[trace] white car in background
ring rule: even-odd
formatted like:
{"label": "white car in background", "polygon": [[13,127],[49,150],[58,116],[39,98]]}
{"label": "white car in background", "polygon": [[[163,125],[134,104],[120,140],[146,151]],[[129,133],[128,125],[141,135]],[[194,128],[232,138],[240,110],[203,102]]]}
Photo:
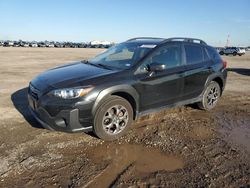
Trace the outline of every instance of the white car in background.
{"label": "white car in background", "polygon": [[48,43],[47,42],[46,47],[53,48],[56,46],[52,43]]}
{"label": "white car in background", "polygon": [[246,52],[244,48],[234,47],[227,47],[223,49],[218,53],[221,55],[231,55],[235,56],[237,55],[241,56],[245,54]]}
{"label": "white car in background", "polygon": [[32,43],[31,42],[30,47],[38,47],[38,44],[36,43]]}

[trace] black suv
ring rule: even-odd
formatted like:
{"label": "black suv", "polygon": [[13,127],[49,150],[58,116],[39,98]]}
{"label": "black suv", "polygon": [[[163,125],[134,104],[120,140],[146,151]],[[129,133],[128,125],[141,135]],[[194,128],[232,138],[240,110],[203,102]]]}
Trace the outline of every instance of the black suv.
{"label": "black suv", "polygon": [[107,140],[115,139],[124,134],[134,120],[140,116],[149,113],[169,107],[197,103],[200,108],[205,110],[209,110],[215,107],[224,89],[227,75],[226,64],[220,57],[216,49],[207,45],[203,40],[188,38],[172,38],[168,39],[156,38],[135,38],[114,46],[101,54],[89,60],[63,66],[55,68],[41,74],[30,82],[28,94],[28,99],[31,111],[34,117],[45,127],[54,130],[70,132],[85,131],[93,131],[100,138]]}

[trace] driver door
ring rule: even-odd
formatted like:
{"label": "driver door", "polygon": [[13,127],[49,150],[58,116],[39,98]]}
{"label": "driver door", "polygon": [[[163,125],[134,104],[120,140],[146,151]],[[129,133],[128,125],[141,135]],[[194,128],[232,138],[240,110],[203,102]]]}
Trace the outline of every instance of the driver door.
{"label": "driver door", "polygon": [[[181,45],[177,44],[168,44],[161,47],[151,54],[142,64],[135,73],[137,81],[134,87],[135,87],[140,96],[140,111],[145,111],[154,108],[162,107],[163,106],[170,105],[177,102],[182,96],[183,92],[183,86],[184,82],[183,73],[185,69],[182,58],[182,49]],[[150,65],[154,64],[164,64],[166,68],[160,71],[150,71]]]}

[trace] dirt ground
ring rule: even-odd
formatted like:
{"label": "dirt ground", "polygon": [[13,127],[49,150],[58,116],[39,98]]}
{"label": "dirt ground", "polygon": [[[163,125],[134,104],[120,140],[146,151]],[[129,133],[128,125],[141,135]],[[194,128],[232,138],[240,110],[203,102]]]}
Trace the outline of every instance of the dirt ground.
{"label": "dirt ground", "polygon": [[63,64],[88,58],[101,51],[100,49],[56,49],[26,48],[6,48],[0,47],[0,177],[0,187],[144,187],[250,187],[250,52],[241,57],[223,57],[228,63],[228,78],[225,91],[217,107],[209,113],[190,107],[178,107],[143,117],[134,123],[127,135],[116,141],[110,142],[105,142],[96,138],[91,134],[80,133],[72,134],[51,131],[43,129],[39,124],[32,119],[27,108],[26,92],[29,81],[39,73],[47,69]]}

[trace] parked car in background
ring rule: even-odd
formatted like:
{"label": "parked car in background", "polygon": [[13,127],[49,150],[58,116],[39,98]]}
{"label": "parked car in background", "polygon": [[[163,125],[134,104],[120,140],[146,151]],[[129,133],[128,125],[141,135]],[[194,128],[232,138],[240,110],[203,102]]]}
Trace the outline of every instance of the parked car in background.
{"label": "parked car in background", "polygon": [[46,44],[43,42],[39,42],[38,45],[38,47],[44,47],[42,48],[46,47]]}
{"label": "parked car in background", "polygon": [[93,131],[100,138],[107,140],[113,140],[123,135],[130,126],[134,120],[143,115],[157,111],[162,109],[176,106],[196,103],[201,109],[210,110],[216,106],[221,96],[225,86],[227,75],[226,62],[222,60],[216,49],[208,45],[203,41],[198,39],[184,38],[172,38],[168,39],[156,38],[147,38],[134,38],[112,47],[88,61],[83,61],[51,69],[39,75],[30,82],[28,93],[28,99],[31,112],[40,124],[49,129],[68,132],[89,131]]}
{"label": "parked car in background", "polygon": [[23,46],[24,47],[29,47],[29,43],[27,42],[25,42]]}
{"label": "parked car in background", "polygon": [[234,47],[227,47],[223,49],[218,53],[221,55],[231,55],[235,56],[237,55],[241,56],[245,54],[245,52],[246,52],[244,48]]}
{"label": "parked car in background", "polygon": [[27,42],[23,41],[20,42],[20,47],[29,47],[29,44]]}
{"label": "parked car in background", "polygon": [[81,48],[86,48],[87,46],[87,44],[85,43],[79,43],[78,47]]}
{"label": "parked car in background", "polygon": [[12,41],[5,41],[3,45],[3,46],[8,47],[13,47],[14,46],[14,42]]}
{"label": "parked car in background", "polygon": [[73,48],[78,48],[79,47],[79,43],[72,43],[71,46]]}
{"label": "parked car in background", "polygon": [[64,44],[64,48],[71,48],[71,43],[69,42],[65,42]]}
{"label": "parked car in background", "polygon": [[59,48],[63,48],[64,46],[64,44],[60,42],[55,42],[54,47]]}
{"label": "parked car in background", "polygon": [[51,43],[46,44],[46,47],[53,48],[55,47],[54,43],[51,42]]}
{"label": "parked car in background", "polygon": [[36,42],[32,42],[28,45],[31,47],[38,47],[38,44]]}
{"label": "parked car in background", "polygon": [[19,41],[14,41],[14,45],[12,46],[16,47],[20,47],[21,46]]}
{"label": "parked car in background", "polygon": [[215,49],[216,49],[218,53],[225,48],[219,47],[215,47]]}
{"label": "parked car in background", "polygon": [[112,45],[111,42],[107,41],[100,41],[94,40],[96,41],[91,41],[89,44],[91,48],[108,48]]}

